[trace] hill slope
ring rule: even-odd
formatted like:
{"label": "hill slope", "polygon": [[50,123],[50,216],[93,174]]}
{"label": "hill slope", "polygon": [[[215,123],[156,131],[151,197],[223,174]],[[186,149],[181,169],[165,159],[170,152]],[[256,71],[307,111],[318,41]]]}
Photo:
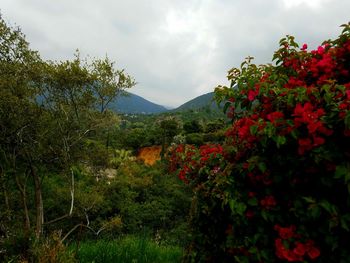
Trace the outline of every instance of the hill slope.
{"label": "hill slope", "polygon": [[214,95],[214,93],[213,92],[209,92],[211,93],[204,94],[193,99],[183,104],[174,110],[175,111],[182,111],[199,109],[208,107],[212,109],[217,110],[218,109],[217,104],[213,101]]}
{"label": "hill slope", "polygon": [[155,113],[159,113],[167,111],[167,109],[163,106],[156,104],[145,99],[137,95],[133,94],[129,92],[125,92],[126,96],[120,96],[113,102],[111,102],[108,108],[114,111],[121,113],[136,114],[136,113],[140,114],[141,113],[148,114]]}

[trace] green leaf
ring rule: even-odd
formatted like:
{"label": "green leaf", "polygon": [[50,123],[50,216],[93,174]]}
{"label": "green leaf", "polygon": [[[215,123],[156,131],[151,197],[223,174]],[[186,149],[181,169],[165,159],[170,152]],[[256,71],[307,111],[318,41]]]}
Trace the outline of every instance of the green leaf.
{"label": "green leaf", "polygon": [[262,173],[264,173],[267,169],[266,164],[263,162],[259,162],[258,165],[259,168]]}
{"label": "green leaf", "polygon": [[246,210],[247,206],[243,203],[237,203],[237,209],[236,207],[237,212],[239,215],[243,215]]}
{"label": "green leaf", "polygon": [[340,219],[341,227],[347,231],[348,233],[350,230],[348,224],[348,220],[347,220],[343,217]]}
{"label": "green leaf", "polygon": [[256,247],[251,247],[248,251],[250,252],[248,253],[255,254],[258,252],[258,251]]}
{"label": "green leaf", "polygon": [[268,221],[268,215],[266,211],[264,210],[262,210],[261,215],[265,221]]}
{"label": "green leaf", "polygon": [[238,202],[235,200],[231,199],[230,201],[229,199],[229,206],[233,214],[237,214],[242,216],[246,210],[247,206],[243,203],[242,202]]}
{"label": "green leaf", "polygon": [[230,200],[229,201],[229,206],[232,212],[234,212],[235,208],[236,201],[232,199]]}
{"label": "green leaf", "polygon": [[253,136],[254,135],[257,133],[258,127],[255,125],[251,126],[250,127],[250,132]]}
{"label": "green leaf", "polygon": [[286,137],[284,136],[277,136],[276,143],[277,143],[277,147],[280,148],[280,146],[285,144],[286,142]]}
{"label": "green leaf", "polygon": [[229,102],[226,102],[223,109],[223,112],[226,113],[228,109],[231,105],[233,103]]}
{"label": "green leaf", "polygon": [[336,169],[334,176],[335,179],[338,179],[344,177],[348,172],[348,171],[347,167],[343,166],[337,166]]}
{"label": "green leaf", "polygon": [[318,204],[323,208],[329,213],[332,215],[336,215],[337,214],[336,207],[330,203],[326,200],[323,200]]}
{"label": "green leaf", "polygon": [[320,217],[321,213],[319,206],[315,205],[310,205],[309,210],[309,214],[310,212],[311,217],[315,219]]}
{"label": "green leaf", "polygon": [[315,203],[316,201],[311,197],[302,197],[302,200],[303,198],[306,202],[311,203]]}

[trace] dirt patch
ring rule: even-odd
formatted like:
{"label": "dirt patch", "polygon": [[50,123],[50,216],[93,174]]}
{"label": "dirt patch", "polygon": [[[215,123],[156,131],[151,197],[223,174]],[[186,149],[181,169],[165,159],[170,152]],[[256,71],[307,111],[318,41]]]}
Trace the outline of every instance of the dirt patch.
{"label": "dirt patch", "polygon": [[151,146],[149,147],[144,147],[140,149],[139,150],[137,157],[137,159],[138,159],[142,160],[145,164],[150,165],[154,165],[156,161],[160,160],[161,158],[160,154],[161,152],[161,146]]}

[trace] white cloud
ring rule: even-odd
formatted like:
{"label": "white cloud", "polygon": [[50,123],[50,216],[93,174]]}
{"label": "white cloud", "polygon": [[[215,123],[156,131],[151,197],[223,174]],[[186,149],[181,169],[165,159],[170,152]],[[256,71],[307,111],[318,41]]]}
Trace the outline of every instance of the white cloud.
{"label": "white cloud", "polygon": [[287,8],[291,8],[303,5],[306,5],[312,8],[321,8],[324,3],[329,2],[329,0],[283,0],[284,3]]}

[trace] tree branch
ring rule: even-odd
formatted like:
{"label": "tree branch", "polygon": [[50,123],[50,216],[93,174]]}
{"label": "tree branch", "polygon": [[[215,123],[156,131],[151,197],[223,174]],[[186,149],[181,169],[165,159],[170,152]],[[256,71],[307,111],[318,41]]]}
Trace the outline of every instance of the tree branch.
{"label": "tree branch", "polygon": [[71,203],[69,211],[69,213],[62,216],[49,221],[44,223],[46,225],[51,224],[66,218],[69,217],[71,217],[73,213],[74,203],[75,186],[74,181],[74,173],[72,169],[71,170],[71,187],[70,191],[71,195]]}

